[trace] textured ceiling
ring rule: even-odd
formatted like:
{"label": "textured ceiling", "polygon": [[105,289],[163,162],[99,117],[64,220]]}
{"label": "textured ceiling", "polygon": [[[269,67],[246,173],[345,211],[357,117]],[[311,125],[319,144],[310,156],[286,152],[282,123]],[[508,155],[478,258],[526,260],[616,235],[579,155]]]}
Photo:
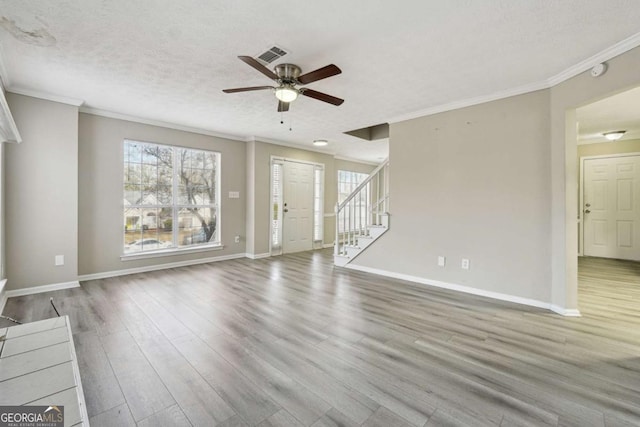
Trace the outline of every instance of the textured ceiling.
{"label": "textured ceiling", "polygon": [[[640,10],[637,0],[449,0],[420,0],[397,2],[369,0],[306,2],[288,0],[194,1],[0,0],[0,43],[8,89],[39,92],[83,100],[87,107],[202,129],[238,137],[264,139],[309,147],[312,139],[329,139],[327,150],[345,157],[374,161],[387,156],[387,141],[365,142],[342,132],[386,122],[393,118],[434,107],[541,82],[639,32]],[[299,65],[305,73],[333,62],[343,70],[343,74],[308,85],[312,88],[347,100],[339,108],[303,96],[293,103],[282,125],[275,98],[269,91],[225,94],[220,91],[225,88],[268,85],[270,80],[237,59],[237,55],[257,55],[274,43],[291,51],[285,60]]]}

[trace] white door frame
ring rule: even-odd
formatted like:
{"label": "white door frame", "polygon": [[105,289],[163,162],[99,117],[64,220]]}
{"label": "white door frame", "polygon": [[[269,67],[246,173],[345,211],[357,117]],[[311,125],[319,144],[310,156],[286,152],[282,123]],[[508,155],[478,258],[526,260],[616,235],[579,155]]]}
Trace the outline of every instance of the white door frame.
{"label": "white door frame", "polygon": [[[283,165],[286,162],[292,162],[311,165],[322,170],[322,175],[323,179],[321,183],[321,190],[322,196],[321,209],[323,209],[324,203],[324,179],[325,165],[321,163],[302,160],[297,159],[271,155],[270,159],[269,170],[270,172],[269,185],[269,250],[271,256],[283,254],[283,248],[282,243],[283,239],[282,232],[283,232],[282,211],[282,206],[279,206],[278,211],[278,218],[280,218],[281,224],[279,231],[279,240],[280,244],[277,248],[273,246],[273,229],[274,211],[272,203],[273,203],[273,164],[279,164]],[[313,239],[313,231],[315,228],[316,214],[312,215],[312,241]],[[280,194],[283,195],[284,182],[281,182]],[[315,172],[314,174],[314,187],[315,185]],[[315,242],[314,243],[313,249],[316,249]],[[283,168],[283,178],[284,176],[284,166]],[[322,220],[325,218],[321,215]]]}
{"label": "white door frame", "polygon": [[640,152],[632,152],[630,153],[617,153],[611,154],[580,157],[580,161],[579,202],[578,213],[579,237],[578,256],[584,256],[584,231],[585,225],[583,208],[584,206],[584,190],[585,186],[584,165],[586,160],[602,159],[609,158],[618,158],[640,156]]}

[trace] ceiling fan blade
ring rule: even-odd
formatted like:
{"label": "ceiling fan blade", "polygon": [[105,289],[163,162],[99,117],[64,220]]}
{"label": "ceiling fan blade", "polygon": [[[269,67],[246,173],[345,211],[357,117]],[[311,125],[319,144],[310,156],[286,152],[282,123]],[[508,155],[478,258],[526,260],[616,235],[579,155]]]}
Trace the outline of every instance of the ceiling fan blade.
{"label": "ceiling fan blade", "polygon": [[278,101],[278,112],[285,112],[289,110],[289,103],[284,102],[282,101]]}
{"label": "ceiling fan blade", "polygon": [[303,95],[332,104],[337,106],[343,104],[344,100],[324,93],[309,89],[304,88],[299,91]]}
{"label": "ceiling fan blade", "polygon": [[259,86],[257,87],[246,87],[242,88],[226,89],[223,90],[224,93],[232,93],[250,91],[273,89],[273,87],[269,86]]}
{"label": "ceiling fan blade", "polygon": [[298,82],[302,84],[307,84],[323,79],[339,74],[342,72],[340,68],[333,64],[331,64],[311,72],[302,75],[297,78]]}
{"label": "ceiling fan blade", "polygon": [[274,80],[278,80],[278,76],[273,72],[264,66],[254,58],[249,56],[238,56],[238,58],[247,64],[268,77]]}

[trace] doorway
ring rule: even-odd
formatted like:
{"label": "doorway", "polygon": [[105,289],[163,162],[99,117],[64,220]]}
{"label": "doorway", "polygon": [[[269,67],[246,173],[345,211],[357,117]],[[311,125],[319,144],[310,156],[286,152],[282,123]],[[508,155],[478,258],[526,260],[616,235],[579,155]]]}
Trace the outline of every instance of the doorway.
{"label": "doorway", "polygon": [[578,174],[576,179],[578,186],[578,251],[576,296],[581,308],[599,316],[605,315],[608,301],[622,301],[625,297],[625,289],[640,279],[640,192],[640,109],[640,87],[636,87],[576,108],[573,125],[576,132]]}
{"label": "doorway", "polygon": [[311,250],[322,246],[323,230],[324,169],[324,165],[291,159],[271,158],[271,236],[270,249],[271,255],[285,254]]}

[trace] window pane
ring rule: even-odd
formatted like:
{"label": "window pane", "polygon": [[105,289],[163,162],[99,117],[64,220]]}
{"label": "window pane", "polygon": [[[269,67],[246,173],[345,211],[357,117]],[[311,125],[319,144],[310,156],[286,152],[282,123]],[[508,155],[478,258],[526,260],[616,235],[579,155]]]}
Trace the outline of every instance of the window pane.
{"label": "window pane", "polygon": [[172,208],[164,208],[159,210],[158,225],[158,239],[166,248],[173,246],[173,221]]}
{"label": "window pane", "polygon": [[149,165],[157,165],[157,160],[159,156],[160,151],[159,147],[150,145],[145,143],[142,147],[142,163]]}
{"label": "window pane", "polygon": [[158,186],[158,191],[157,195],[158,203],[162,205],[168,205],[172,204],[172,186],[168,185],[162,185]]}
{"label": "window pane", "polygon": [[160,185],[164,185],[171,186],[172,184],[172,168],[166,165],[162,165],[158,167],[158,176],[157,183]]}
{"label": "window pane", "polygon": [[[338,201],[340,203],[347,199],[354,190],[363,182],[368,178],[367,174],[350,171],[338,170]],[[370,185],[368,184],[353,202],[353,212],[349,212],[350,207],[345,207],[345,214],[351,218],[352,223],[359,227],[364,227],[367,221],[368,211],[368,202],[370,199]],[[338,224],[339,232],[344,232],[344,224],[341,220]]]}
{"label": "window pane", "polygon": [[178,214],[179,230],[178,242],[180,246],[187,246],[199,244],[217,242],[216,212],[214,208],[197,208],[186,208],[180,209]]}
{"label": "window pane", "polygon": [[[217,227],[217,166],[219,159],[219,153],[124,140],[123,179],[124,231],[125,253],[154,251],[177,247],[219,242]],[[174,224],[175,216],[178,223]]]}
{"label": "window pane", "polygon": [[142,184],[149,185],[157,185],[157,180],[158,170],[157,166],[144,164],[142,166]]}
{"label": "window pane", "polygon": [[129,141],[125,141],[124,150],[124,158],[125,162],[130,162],[141,163],[141,146],[134,142]]}
{"label": "window pane", "polygon": [[139,204],[142,198],[142,189],[140,185],[132,184],[125,184],[125,191],[124,198],[125,196],[124,202],[125,206]]}
{"label": "window pane", "polygon": [[190,200],[189,191],[191,191],[191,186],[187,187],[187,186],[183,184],[179,184],[178,187],[177,199],[176,203],[179,205],[186,205],[191,204]]}
{"label": "window pane", "polygon": [[282,220],[281,215],[282,204],[281,195],[281,189],[282,165],[275,163],[272,166],[272,217],[272,231],[271,242],[272,249],[279,249],[281,244],[280,240],[280,236]]}

